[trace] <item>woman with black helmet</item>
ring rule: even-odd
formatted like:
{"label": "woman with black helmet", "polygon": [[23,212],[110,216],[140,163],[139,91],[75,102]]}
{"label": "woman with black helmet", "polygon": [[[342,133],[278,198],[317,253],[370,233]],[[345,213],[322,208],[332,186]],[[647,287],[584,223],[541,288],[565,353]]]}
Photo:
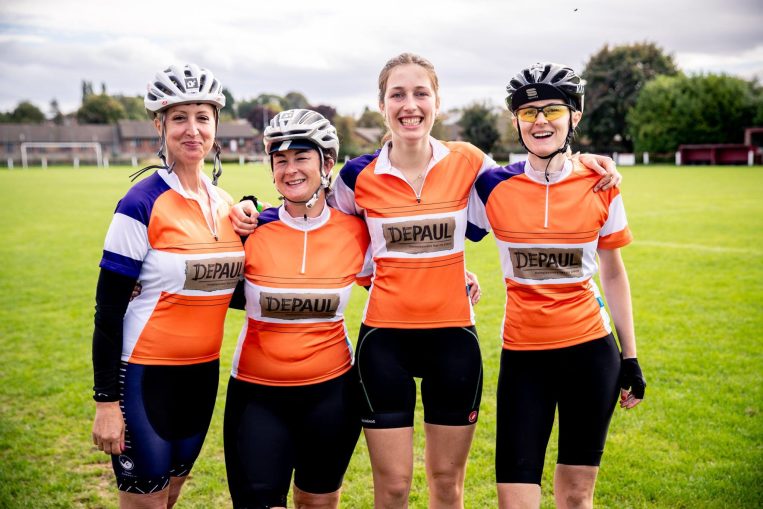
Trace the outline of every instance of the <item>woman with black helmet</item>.
{"label": "woman with black helmet", "polygon": [[326,199],[339,146],[336,130],[320,113],[298,108],[276,114],[264,132],[265,149],[270,158],[274,184],[285,203],[280,207],[267,209],[258,216],[259,227],[246,239],[245,289],[247,318],[237,345],[227,397],[224,428],[226,468],[233,505],[237,508],[285,507],[293,474],[295,507],[328,508],[338,507],[341,483],[361,430],[356,405],[356,377],[352,367],[354,356],[342,315],[355,281],[368,284],[369,271],[363,273],[369,239],[363,220],[328,207]]}
{"label": "woman with black helmet", "polygon": [[[232,198],[214,185],[220,173],[219,146],[215,140],[219,111],[226,104],[221,85],[209,70],[190,64],[163,69],[149,83],[144,102],[161,140],[159,154],[163,164],[143,169],[157,168],[156,172],[133,186],[119,202],[106,237],[96,295],[95,328],[93,338],[94,396],[96,408],[92,437],[98,448],[111,456],[119,492],[120,507],[165,508],[174,506],[181,488],[198,455],[207,432],[217,394],[219,358],[225,314],[243,266],[244,251],[227,217]],[[204,159],[214,147],[216,151],[212,181],[203,173]],[[143,286],[138,296],[130,300],[137,281]]]}
{"label": "woman with black helmet", "polygon": [[[543,462],[556,411],[559,415],[559,443],[554,485],[557,508],[592,507],[595,483],[609,425],[619,392],[621,408],[632,409],[643,399],[646,384],[638,364],[629,283],[619,250],[632,240],[619,191],[615,187],[600,193],[591,192],[599,177],[566,156],[574,131],[583,113],[584,81],[568,66],[542,62],[521,71],[509,82],[507,100],[520,141],[528,152],[527,162],[490,170],[479,177],[472,194],[471,222],[478,227],[471,232],[475,241],[492,229],[498,244],[507,291],[497,411],[496,476],[500,508],[539,508]],[[620,345],[618,349],[602,297],[593,279],[597,271],[598,255],[601,281]]]}

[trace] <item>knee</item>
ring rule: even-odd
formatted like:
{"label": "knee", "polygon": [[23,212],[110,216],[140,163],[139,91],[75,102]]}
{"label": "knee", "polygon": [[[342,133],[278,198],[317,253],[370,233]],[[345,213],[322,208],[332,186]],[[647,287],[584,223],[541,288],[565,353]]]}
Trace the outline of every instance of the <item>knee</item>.
{"label": "knee", "polygon": [[564,487],[563,492],[559,494],[559,501],[562,502],[561,507],[569,509],[585,509],[593,507],[593,487],[586,483],[569,483]]}
{"label": "knee", "polygon": [[460,472],[452,471],[431,472],[429,479],[431,496],[443,504],[453,504],[462,499],[463,493],[463,477]]}
{"label": "knee", "polygon": [[389,502],[396,502],[391,506],[403,506],[403,501],[407,500],[410,490],[412,479],[410,476],[395,476],[386,479],[374,488],[383,499]]}
{"label": "knee", "polygon": [[323,494],[316,494],[303,491],[294,486],[293,495],[293,501],[295,509],[333,509],[339,507],[340,489],[334,492]]}

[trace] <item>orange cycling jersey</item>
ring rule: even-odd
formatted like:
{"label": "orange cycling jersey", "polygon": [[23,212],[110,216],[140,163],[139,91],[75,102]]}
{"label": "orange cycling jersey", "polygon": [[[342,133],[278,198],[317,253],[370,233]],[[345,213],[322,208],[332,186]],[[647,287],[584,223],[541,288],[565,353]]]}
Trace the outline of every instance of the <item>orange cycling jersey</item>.
{"label": "orange cycling jersey", "polygon": [[243,248],[228,219],[228,213],[232,200],[228,194],[212,185],[208,177],[201,175],[210,199],[213,224],[208,224],[198,202],[185,193],[176,175],[162,169],[133,186],[117,206],[106,239],[100,267],[139,280],[142,286],[141,294],[129,303],[123,322],[123,340],[122,361],[152,365],[180,365],[207,362],[218,358],[223,335],[224,320],[233,291],[243,271]]}
{"label": "orange cycling jersey", "polygon": [[325,206],[318,218],[293,218],[283,207],[265,210],[259,217],[259,226],[246,242],[245,288],[247,320],[240,335],[233,362],[232,376],[243,381],[267,385],[286,386],[314,384],[335,378],[349,370],[352,362],[352,352],[343,316],[354,282],[367,283],[368,279],[363,271],[369,242],[367,229],[360,219]]}
{"label": "orange cycling jersey", "polygon": [[468,326],[474,324],[473,311],[466,290],[464,254],[464,242],[467,225],[467,207],[471,188],[480,173],[496,164],[473,145],[461,142],[442,142],[429,138],[434,155],[424,175],[423,186],[418,194],[399,170],[393,167],[389,159],[389,142],[378,152],[351,160],[342,169],[330,198],[342,211],[364,216],[371,238],[373,261],[373,281],[362,323],[372,327],[413,328],[430,328]]}
{"label": "orange cycling jersey", "polygon": [[602,337],[611,332],[610,322],[598,288],[593,279],[597,270],[596,249],[618,249],[632,240],[619,190],[615,188],[597,193],[591,191],[600,177],[579,164],[568,161],[554,182],[547,182],[530,168],[529,163],[517,163],[506,168],[495,168],[483,174],[476,183],[469,212],[469,220],[475,227],[470,230],[470,238],[477,241],[492,228],[499,249],[507,295],[503,331],[504,348],[514,350],[544,350],[571,346]]}

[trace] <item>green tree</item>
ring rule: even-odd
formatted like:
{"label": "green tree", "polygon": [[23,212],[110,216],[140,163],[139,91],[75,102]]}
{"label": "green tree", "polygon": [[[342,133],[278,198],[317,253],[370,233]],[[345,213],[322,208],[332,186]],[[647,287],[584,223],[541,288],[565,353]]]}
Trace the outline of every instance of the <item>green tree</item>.
{"label": "green tree", "polygon": [[225,107],[221,111],[221,116],[225,116],[226,118],[230,118],[234,119],[237,118],[237,113],[236,102],[230,90],[224,87],[222,91],[224,96],[226,100]]}
{"label": "green tree", "polygon": [[21,101],[9,115],[9,121],[12,123],[33,123],[38,124],[44,122],[45,116],[43,112],[36,106],[28,101]]}
{"label": "green tree", "polygon": [[763,88],[756,82],[753,83],[755,110],[756,112],[752,122],[752,126],[763,126]]}
{"label": "green tree", "polygon": [[64,116],[60,109],[58,101],[54,97],[50,102],[49,118],[53,121],[54,124],[59,125],[63,125],[64,121]]}
{"label": "green tree", "polygon": [[646,84],[629,116],[628,120],[636,151],[663,152],[674,152],[680,144],[721,143],[743,143],[744,128],[751,125],[759,105],[760,96],[756,94],[754,84],[737,77],[709,74],[688,77],[682,74],[675,76],[661,76]]}
{"label": "green tree", "polygon": [[335,108],[329,105],[320,104],[315,106],[311,106],[310,109],[314,110],[322,115],[332,123],[334,118],[338,114]]}
{"label": "green tree", "polygon": [[496,125],[498,115],[485,103],[475,103],[463,109],[461,118],[458,123],[462,130],[462,137],[476,146],[486,153],[491,151],[495,142],[499,139],[500,135]]}
{"label": "green tree", "polygon": [[147,112],[144,104],[144,100],[142,96],[133,96],[117,95],[112,97],[121,104],[125,113],[123,118],[131,120],[145,120],[147,117]]}
{"label": "green tree", "polygon": [[284,96],[282,100],[283,109],[310,109],[310,104],[304,95],[298,92],[291,91]]}
{"label": "green tree", "polygon": [[384,117],[379,111],[372,110],[366,106],[363,112],[360,117],[357,121],[357,125],[360,127],[374,128],[375,127],[383,129],[386,127]]}
{"label": "green tree", "polygon": [[355,138],[354,131],[356,126],[356,122],[354,118],[350,116],[337,115],[335,115],[332,123],[337,130],[337,135],[339,139],[340,147],[339,157],[342,161],[345,155],[352,157],[359,155],[361,152],[359,144]]}
{"label": "green tree", "polygon": [[84,102],[89,96],[94,95],[92,81],[82,80],[81,84],[82,94],[82,100],[83,104]]}
{"label": "green tree", "polygon": [[584,140],[593,150],[630,152],[634,149],[626,123],[627,112],[634,106],[641,90],[647,82],[660,75],[675,75],[678,71],[671,56],[664,53],[662,49],[653,43],[644,42],[636,44],[618,46],[611,48],[607,45],[590,58],[581,76],[587,81],[585,93],[584,114],[579,128]]}
{"label": "green tree", "polygon": [[100,94],[98,95],[89,95],[85,100],[77,112],[76,116],[79,123],[84,124],[105,124],[114,123],[119,120],[125,118],[126,114],[125,109],[119,100],[107,95]]}

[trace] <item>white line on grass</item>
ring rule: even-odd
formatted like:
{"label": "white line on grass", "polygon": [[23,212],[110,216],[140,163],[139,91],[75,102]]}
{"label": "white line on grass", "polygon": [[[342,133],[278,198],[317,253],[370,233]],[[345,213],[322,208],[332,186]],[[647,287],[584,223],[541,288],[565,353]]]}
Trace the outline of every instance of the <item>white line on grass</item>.
{"label": "white line on grass", "polygon": [[749,254],[758,256],[763,255],[762,250],[753,249],[703,245],[699,244],[691,244],[667,242],[644,240],[634,240],[633,244],[637,245],[675,249],[686,249],[700,251],[722,253],[730,253]]}

